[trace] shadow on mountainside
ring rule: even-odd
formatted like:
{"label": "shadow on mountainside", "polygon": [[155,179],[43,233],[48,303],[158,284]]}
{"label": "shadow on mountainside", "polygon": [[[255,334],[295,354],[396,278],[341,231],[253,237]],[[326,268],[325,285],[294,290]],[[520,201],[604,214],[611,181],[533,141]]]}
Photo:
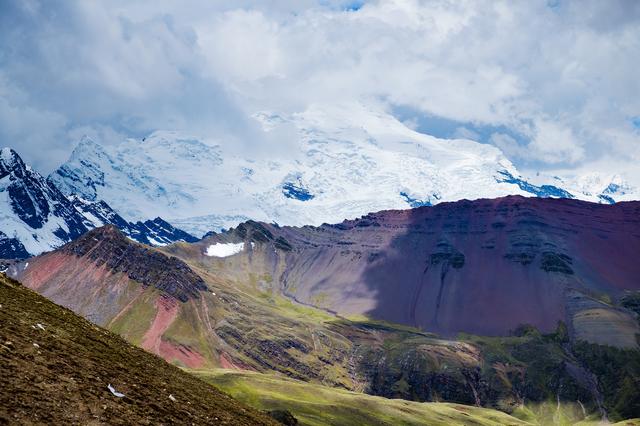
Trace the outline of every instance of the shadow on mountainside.
{"label": "shadow on mountainside", "polygon": [[[616,212],[594,204],[563,200],[528,199],[520,196],[491,200],[463,201],[403,211],[393,211],[370,215],[368,220],[394,234],[389,243],[381,249],[368,255],[367,266],[361,278],[369,290],[376,294],[376,306],[367,313],[372,317],[400,323],[448,336],[463,332],[485,335],[506,335],[521,324],[530,324],[545,332],[554,331],[558,321],[567,321],[566,290],[576,288],[592,293],[609,293],[614,297],[621,291],[610,283],[617,282],[622,288],[633,286],[631,277],[639,271],[637,264],[627,259],[608,266],[601,261],[598,247],[619,245],[619,257],[630,256],[638,242],[620,232],[622,225],[603,217],[601,223],[593,218],[602,212],[616,217]],[[608,241],[595,241],[594,232],[608,233]]]}

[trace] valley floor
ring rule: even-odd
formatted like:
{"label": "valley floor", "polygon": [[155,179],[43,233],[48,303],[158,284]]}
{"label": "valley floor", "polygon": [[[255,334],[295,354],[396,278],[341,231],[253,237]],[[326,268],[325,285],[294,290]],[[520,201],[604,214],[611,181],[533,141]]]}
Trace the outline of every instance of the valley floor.
{"label": "valley floor", "polygon": [[521,425],[531,424],[496,410],[451,403],[421,403],[397,399],[388,399],[289,379],[267,374],[219,369],[214,370],[191,370],[196,376],[212,384],[241,401],[264,410],[288,410],[297,418],[301,425],[315,426],[330,425],[350,426],[365,425]]}
{"label": "valley floor", "polygon": [[[224,391],[241,401],[261,410],[285,410],[291,412],[301,425],[312,426],[334,425],[338,426],[383,425],[509,425],[570,425],[577,424],[585,426],[603,424],[599,419],[593,418],[576,422],[572,412],[574,407],[566,404],[546,404],[524,407],[516,411],[513,416],[497,410],[452,403],[422,403],[397,399],[390,399],[363,394],[290,379],[275,375],[225,369],[189,370],[196,376]],[[614,425],[640,425],[640,419],[634,419],[616,423]]]}

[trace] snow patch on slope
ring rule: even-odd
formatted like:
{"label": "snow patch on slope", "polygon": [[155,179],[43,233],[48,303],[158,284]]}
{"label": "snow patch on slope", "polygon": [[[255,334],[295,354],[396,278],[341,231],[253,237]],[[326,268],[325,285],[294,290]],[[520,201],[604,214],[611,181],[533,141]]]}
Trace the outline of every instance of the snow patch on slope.
{"label": "snow patch on slope", "polygon": [[239,253],[244,250],[244,243],[242,242],[240,243],[216,243],[208,246],[205,255],[212,257],[217,257],[222,258],[231,256]]}
{"label": "snow patch on slope", "polygon": [[11,148],[5,147],[0,150],[0,161],[10,166],[13,162],[13,152]]}

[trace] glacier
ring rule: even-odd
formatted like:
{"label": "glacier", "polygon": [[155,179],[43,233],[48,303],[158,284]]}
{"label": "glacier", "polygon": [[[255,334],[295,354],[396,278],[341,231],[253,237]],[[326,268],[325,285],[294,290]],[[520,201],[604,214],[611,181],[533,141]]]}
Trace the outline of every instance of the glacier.
{"label": "glacier", "polygon": [[508,195],[571,197],[600,202],[614,201],[633,191],[621,183],[612,194],[603,194],[606,187],[590,192],[576,182],[550,178],[543,182],[532,182],[523,176],[497,147],[463,139],[441,139],[414,131],[387,112],[361,103],[353,102],[342,104],[314,104],[301,113],[288,114],[266,111],[253,115],[267,133],[293,127],[298,141],[287,155],[249,154],[240,155],[216,141],[177,131],[156,131],[141,140],[128,139],[117,145],[104,146],[87,138],[82,139],[67,161],[48,177],[63,193],[78,195],[87,200],[104,200],[128,220],[134,221],[161,215],[174,225],[199,236],[209,231],[227,229],[249,219],[298,226],[337,222],[380,210],[401,209],[464,199],[493,198]]}

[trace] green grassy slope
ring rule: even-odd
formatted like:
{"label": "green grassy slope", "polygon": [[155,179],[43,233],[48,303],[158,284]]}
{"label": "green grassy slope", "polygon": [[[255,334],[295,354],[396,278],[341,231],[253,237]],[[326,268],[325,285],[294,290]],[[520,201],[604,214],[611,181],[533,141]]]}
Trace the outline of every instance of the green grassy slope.
{"label": "green grassy slope", "polygon": [[[168,321],[158,314],[172,310],[161,309],[166,293],[152,286],[135,288],[130,299],[117,315],[105,316],[100,324],[134,344],[143,346],[177,366],[195,369],[236,368],[283,376],[307,382],[395,399],[435,402],[445,401],[468,406],[479,405],[509,413],[527,421],[566,424],[601,418],[605,414],[613,421],[640,416],[638,381],[640,377],[640,351],[579,344],[569,338],[566,325],[560,324],[554,333],[543,334],[529,326],[518,327],[511,336],[495,337],[461,335],[454,339],[441,337],[406,326],[373,320],[364,316],[346,318],[293,301],[285,296],[273,278],[277,272],[261,266],[255,274],[246,256],[217,259],[207,258],[196,245],[177,244],[160,250],[179,257],[206,282],[207,289],[188,301],[171,304],[176,312]],[[96,299],[95,294],[111,289],[115,295],[121,294],[120,275],[106,276],[90,262],[68,255],[57,262],[64,266],[56,280],[68,301],[83,300],[89,308],[87,318],[94,319],[93,312],[101,312],[110,301]],[[30,259],[31,285],[49,286],[52,277],[38,271],[50,272],[56,262],[43,262],[55,256]],[[263,263],[271,251],[252,252],[252,264]],[[150,331],[157,331],[155,339],[147,339]],[[79,270],[92,272],[78,275]]]}
{"label": "green grassy slope", "polygon": [[[176,367],[128,343],[121,338],[87,321],[0,274],[0,424],[182,424],[271,425],[276,423],[264,414],[246,406]],[[108,390],[109,383],[126,396],[118,398]]]}
{"label": "green grassy slope", "polygon": [[288,410],[297,418],[301,425],[338,425],[342,426],[357,425],[519,425],[531,424],[496,410],[449,403],[421,403],[395,399],[389,399],[292,380],[266,374],[225,370],[210,370],[208,371],[191,371],[195,375],[229,393],[238,399],[259,409],[276,410]]}

